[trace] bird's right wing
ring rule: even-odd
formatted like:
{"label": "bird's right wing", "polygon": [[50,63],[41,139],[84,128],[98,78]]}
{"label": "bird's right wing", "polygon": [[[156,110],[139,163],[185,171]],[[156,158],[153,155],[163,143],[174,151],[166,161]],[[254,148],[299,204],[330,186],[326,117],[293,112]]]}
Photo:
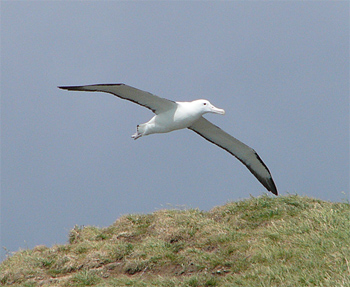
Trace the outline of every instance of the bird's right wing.
{"label": "bird's right wing", "polygon": [[216,145],[222,148],[234,156],[242,162],[260,182],[266,189],[276,195],[278,195],[277,189],[271,175],[270,171],[261,159],[254,149],[251,148],[237,139],[227,133],[204,118],[202,117],[193,124],[189,128],[204,138]]}
{"label": "bird's right wing", "polygon": [[156,114],[158,114],[174,108],[175,108],[177,104],[170,100],[156,96],[148,92],[140,90],[130,86],[123,84],[98,84],[96,85],[74,86],[59,86],[60,89],[72,90],[76,91],[105,92],[110,93],[120,98],[131,101],[140,105],[148,108]]}

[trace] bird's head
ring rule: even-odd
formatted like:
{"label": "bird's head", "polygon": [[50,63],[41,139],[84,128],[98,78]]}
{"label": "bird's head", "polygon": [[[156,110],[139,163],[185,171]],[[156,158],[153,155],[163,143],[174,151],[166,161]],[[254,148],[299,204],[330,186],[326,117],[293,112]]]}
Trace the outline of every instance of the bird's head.
{"label": "bird's head", "polygon": [[209,113],[214,113],[223,115],[225,114],[225,110],[218,108],[211,104],[208,100],[200,99],[201,100],[196,100],[192,102],[202,113],[202,114]]}

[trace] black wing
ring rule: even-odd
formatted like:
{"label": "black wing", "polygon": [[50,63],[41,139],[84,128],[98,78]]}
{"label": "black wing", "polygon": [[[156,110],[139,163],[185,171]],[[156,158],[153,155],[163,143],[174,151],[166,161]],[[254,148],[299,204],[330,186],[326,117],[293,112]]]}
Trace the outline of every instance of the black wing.
{"label": "black wing", "polygon": [[173,108],[178,104],[170,100],[156,96],[148,92],[140,90],[130,86],[123,84],[98,84],[96,85],[74,86],[59,86],[60,89],[72,90],[76,91],[105,92],[110,93],[120,98],[136,103],[140,105],[148,108],[156,114],[161,113]]}
{"label": "black wing", "polygon": [[222,148],[234,156],[242,162],[251,172],[267,190],[271,192],[276,195],[278,195],[278,192],[269,170],[254,149],[251,148],[213,124],[204,118],[202,117],[191,126],[189,128],[204,138],[216,145]]}

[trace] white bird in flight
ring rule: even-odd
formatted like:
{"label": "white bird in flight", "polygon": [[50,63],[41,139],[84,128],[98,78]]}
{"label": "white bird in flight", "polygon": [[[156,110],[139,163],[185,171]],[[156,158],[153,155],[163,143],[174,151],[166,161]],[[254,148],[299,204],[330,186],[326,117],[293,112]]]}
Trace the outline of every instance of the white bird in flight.
{"label": "white bird in flight", "polygon": [[166,133],[175,130],[187,128],[195,132],[212,143],[222,148],[234,156],[244,164],[266,189],[278,196],[278,192],[269,170],[254,149],[251,148],[202,117],[206,113],[225,114],[225,111],[214,106],[208,101],[202,99],[189,102],[175,102],[132,87],[124,84],[99,84],[95,85],[75,86],[59,86],[60,89],[79,91],[102,92],[110,93],[122,99],[128,100],[148,108],[156,114],[151,120],[146,123],[138,125],[136,133],[132,136],[135,140],[143,136],[156,133]]}

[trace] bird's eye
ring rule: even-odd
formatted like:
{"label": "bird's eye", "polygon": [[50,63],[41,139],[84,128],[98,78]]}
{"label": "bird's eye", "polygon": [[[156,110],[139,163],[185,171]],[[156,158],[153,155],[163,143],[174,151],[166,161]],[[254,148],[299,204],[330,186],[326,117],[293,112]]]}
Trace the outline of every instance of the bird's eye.
{"label": "bird's eye", "polygon": [[208,103],[203,103],[203,105],[206,105]]}

